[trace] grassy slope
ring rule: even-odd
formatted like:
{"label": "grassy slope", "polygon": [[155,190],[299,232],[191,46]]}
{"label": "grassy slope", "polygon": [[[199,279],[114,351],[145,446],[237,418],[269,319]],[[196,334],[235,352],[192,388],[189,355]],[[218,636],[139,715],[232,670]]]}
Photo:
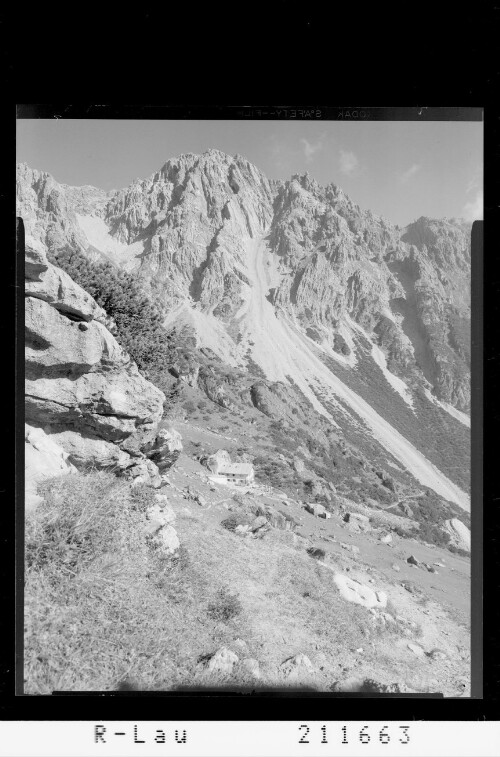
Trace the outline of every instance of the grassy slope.
{"label": "grassy slope", "polygon": [[[224,446],[234,455],[247,454],[253,461],[258,479],[305,501],[325,501],[320,497],[311,494],[307,479],[296,474],[292,466],[293,458],[301,458],[313,476],[332,483],[339,493],[359,503],[373,501],[384,507],[398,502],[399,497],[382,485],[376,471],[384,470],[400,484],[402,493],[425,491],[391,457],[359,423],[356,427],[341,414],[336,414],[341,431],[330,426],[327,421],[319,416],[300,393],[292,387],[298,414],[280,415],[289,409],[278,402],[272,408],[273,416],[269,417],[251,405],[249,387],[256,379],[221,364],[212,363],[218,385],[224,386],[226,395],[232,402],[231,409],[223,408],[208,399],[198,386],[191,387],[183,382],[177,382],[175,402],[167,411],[175,416],[179,412],[200,429],[216,429],[223,437],[206,437],[194,447],[187,439],[188,451],[193,455],[209,454]],[[418,522],[432,525],[433,533],[425,532],[426,539],[438,542],[443,536],[438,526],[447,518],[458,517],[469,526],[469,515],[456,505],[446,502],[429,490],[427,496],[410,503]],[[418,434],[426,427],[420,417],[416,418],[398,395],[393,391],[380,374],[377,409],[384,416],[384,408],[391,408],[388,419],[403,430],[413,423],[413,442],[424,451],[423,441]],[[442,412],[453,424],[465,451],[468,445],[466,430],[455,420],[423,398],[424,408],[434,410],[434,421]],[[344,381],[355,380],[354,372],[345,371]],[[370,363],[372,375],[377,367]],[[367,389],[363,390],[353,386],[362,395]],[[428,437],[436,432],[426,431]],[[363,377],[370,373],[364,370]]]}
{"label": "grassy slope", "polygon": [[[315,668],[314,681],[301,681],[323,691],[352,673],[389,683],[396,681],[423,688],[430,685],[430,672],[449,688],[459,670],[417,664],[395,643],[404,642],[401,625],[382,632],[373,627],[369,610],[343,601],[332,580],[332,572],[307,555],[306,546],[317,543],[321,531],[333,524],[310,517],[303,527],[317,534],[312,539],[273,529],[262,539],[243,539],[221,527],[233,495],[229,489],[204,483],[199,464],[184,455],[170,477],[173,484],[162,489],[177,515],[176,527],[183,546],[177,559],[161,557],[144,536],[145,510],[154,492],[144,487],[134,494],[128,485],[108,474],[78,474],[53,480],[44,486],[45,503],[27,519],[27,538],[25,662],[26,693],[41,694],[56,690],[111,690],[123,679],[133,680],[142,688],[164,689],[208,685],[197,660],[225,645],[240,656],[258,659],[262,675],[259,686],[286,686],[278,667],[287,658],[302,651],[309,656]],[[432,630],[415,629],[417,642],[437,647],[437,635],[446,628],[452,637],[440,641],[465,644],[466,631],[450,623],[449,609]],[[360,580],[375,576],[376,588],[388,588],[387,578],[339,548],[328,559],[339,570],[368,570]],[[428,617],[417,613],[429,602],[408,606],[413,596],[393,585],[389,591],[396,604],[392,611],[426,624]],[[231,677],[211,679],[210,685],[251,686],[255,684],[239,663]],[[194,486],[207,500],[208,506],[202,508],[185,498],[185,485]],[[430,574],[416,570],[415,580],[429,581]],[[375,541],[373,559],[380,563]]]}

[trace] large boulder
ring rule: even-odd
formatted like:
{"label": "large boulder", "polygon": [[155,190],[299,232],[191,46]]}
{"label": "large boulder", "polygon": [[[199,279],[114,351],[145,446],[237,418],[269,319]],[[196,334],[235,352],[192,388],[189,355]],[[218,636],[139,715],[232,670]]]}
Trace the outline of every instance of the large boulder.
{"label": "large boulder", "polygon": [[306,503],[305,507],[306,511],[316,516],[316,517],[320,517],[324,519],[330,518],[331,514],[328,512],[324,506],[318,503]]}
{"label": "large boulder", "polygon": [[375,591],[369,587],[347,576],[340,574],[335,574],[334,580],[343,598],[349,601],[363,606],[369,608],[384,608],[387,604],[388,599],[386,593],[382,591]]}
{"label": "large boulder", "polygon": [[49,262],[43,244],[28,238],[25,248],[26,290],[25,311],[25,346],[26,384],[25,419],[30,426],[42,429],[67,455],[65,462],[79,467],[111,468],[118,472],[129,471],[132,477],[144,480],[159,478],[156,463],[146,458],[145,454],[171,465],[181,445],[177,432],[157,429],[163,413],[164,394],[140,374],[136,365],[118,343],[108,327],[112,328],[112,321],[90,296],[64,272]]}
{"label": "large boulder", "polygon": [[282,662],[278,669],[280,675],[288,684],[297,684],[301,685],[314,681],[316,671],[309,657],[303,653],[299,653],[289,658]]}
{"label": "large boulder", "polygon": [[165,556],[171,556],[176,553],[180,546],[180,542],[175,528],[171,525],[165,525],[156,532],[152,538],[152,541],[157,549]]}
{"label": "large boulder", "polygon": [[343,520],[348,523],[353,522],[360,524],[364,524],[369,525],[369,517],[360,513],[354,512],[347,512],[344,516]]}
{"label": "large boulder", "polygon": [[145,450],[148,458],[156,464],[160,472],[163,473],[172,467],[177,460],[183,448],[181,437],[178,431],[170,427],[165,427],[160,429],[151,447]]}
{"label": "large boulder", "polygon": [[213,653],[203,656],[198,659],[198,666],[202,674],[205,674],[225,677],[231,675],[235,666],[239,660],[238,656],[227,647],[222,647]]}
{"label": "large boulder", "polygon": [[205,466],[213,473],[217,475],[221,471],[223,467],[231,462],[231,458],[228,452],[224,449],[220,449],[213,454],[209,456],[202,461]]}

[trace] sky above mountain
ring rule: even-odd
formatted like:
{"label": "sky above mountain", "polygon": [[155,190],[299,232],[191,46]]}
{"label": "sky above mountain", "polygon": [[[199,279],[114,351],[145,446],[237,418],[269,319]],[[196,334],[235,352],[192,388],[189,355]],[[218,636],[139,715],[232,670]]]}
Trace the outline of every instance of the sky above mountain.
{"label": "sky above mountain", "polygon": [[256,165],[268,178],[287,179],[293,174],[309,172],[322,186],[334,181],[357,203],[396,224],[405,225],[423,215],[433,217],[463,217],[470,221],[482,217],[483,145],[483,125],[479,122],[433,122],[243,121],[173,121],[22,119],[17,121],[17,160],[26,162],[32,168],[49,172],[57,181],[75,186],[90,184],[106,190],[123,188],[136,178],[145,178],[155,172],[169,159],[188,152],[199,153],[214,147],[231,155],[239,153]]}

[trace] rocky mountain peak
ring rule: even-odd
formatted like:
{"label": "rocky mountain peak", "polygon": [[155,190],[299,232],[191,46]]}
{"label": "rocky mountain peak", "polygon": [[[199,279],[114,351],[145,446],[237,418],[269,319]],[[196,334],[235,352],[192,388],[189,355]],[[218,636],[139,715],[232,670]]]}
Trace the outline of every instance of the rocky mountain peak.
{"label": "rocky mountain peak", "polygon": [[[396,377],[412,386],[430,387],[436,397],[463,412],[469,408],[467,326],[470,315],[468,284],[470,273],[470,243],[467,225],[451,219],[439,220],[421,217],[402,230],[356,204],[333,182],[323,187],[307,173],[292,175],[289,181],[268,180],[260,170],[242,156],[211,149],[199,154],[188,153],[169,160],[156,173],[110,195],[92,187],[73,188],[58,184],[50,175],[40,177],[26,166],[19,167],[19,211],[34,235],[50,248],[67,245],[110,260],[115,265],[136,273],[145,288],[165,311],[168,323],[190,328],[199,346],[209,348],[233,366],[245,367],[250,359],[271,379],[286,381],[297,369],[284,372],[270,356],[276,348],[257,331],[255,308],[268,319],[287,320],[306,337],[308,348],[327,350],[336,361],[339,354],[354,366],[357,339],[373,344]],[[301,390],[306,391],[307,380],[302,376]]]}

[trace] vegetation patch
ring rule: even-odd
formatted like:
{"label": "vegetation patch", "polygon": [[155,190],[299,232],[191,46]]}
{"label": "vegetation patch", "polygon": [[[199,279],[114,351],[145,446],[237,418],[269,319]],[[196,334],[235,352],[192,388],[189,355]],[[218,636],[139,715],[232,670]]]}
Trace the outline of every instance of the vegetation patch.
{"label": "vegetation patch", "polygon": [[34,512],[27,513],[26,530],[24,677],[26,694],[49,694],[55,690],[114,690],[121,680],[138,680],[140,688],[168,690],[194,678],[196,661],[191,651],[214,646],[213,628],[198,613],[209,592],[206,577],[193,565],[184,546],[173,559],[149,549],[144,535],[146,492],[139,487],[135,490],[112,474],[102,472],[62,476],[45,482],[39,490],[45,499]]}
{"label": "vegetation patch", "polygon": [[231,593],[225,588],[220,588],[213,601],[208,605],[207,612],[209,617],[217,622],[227,623],[242,612],[242,605],[237,595]]}
{"label": "vegetation patch", "polygon": [[49,251],[48,255],[50,262],[66,271],[74,281],[87,291],[116,323],[116,339],[129,354],[145,377],[156,383],[175,361],[177,353],[175,342],[175,332],[167,332],[163,326],[164,315],[158,306],[146,295],[135,277],[107,262],[90,261],[80,251],[66,247],[55,251]]}

